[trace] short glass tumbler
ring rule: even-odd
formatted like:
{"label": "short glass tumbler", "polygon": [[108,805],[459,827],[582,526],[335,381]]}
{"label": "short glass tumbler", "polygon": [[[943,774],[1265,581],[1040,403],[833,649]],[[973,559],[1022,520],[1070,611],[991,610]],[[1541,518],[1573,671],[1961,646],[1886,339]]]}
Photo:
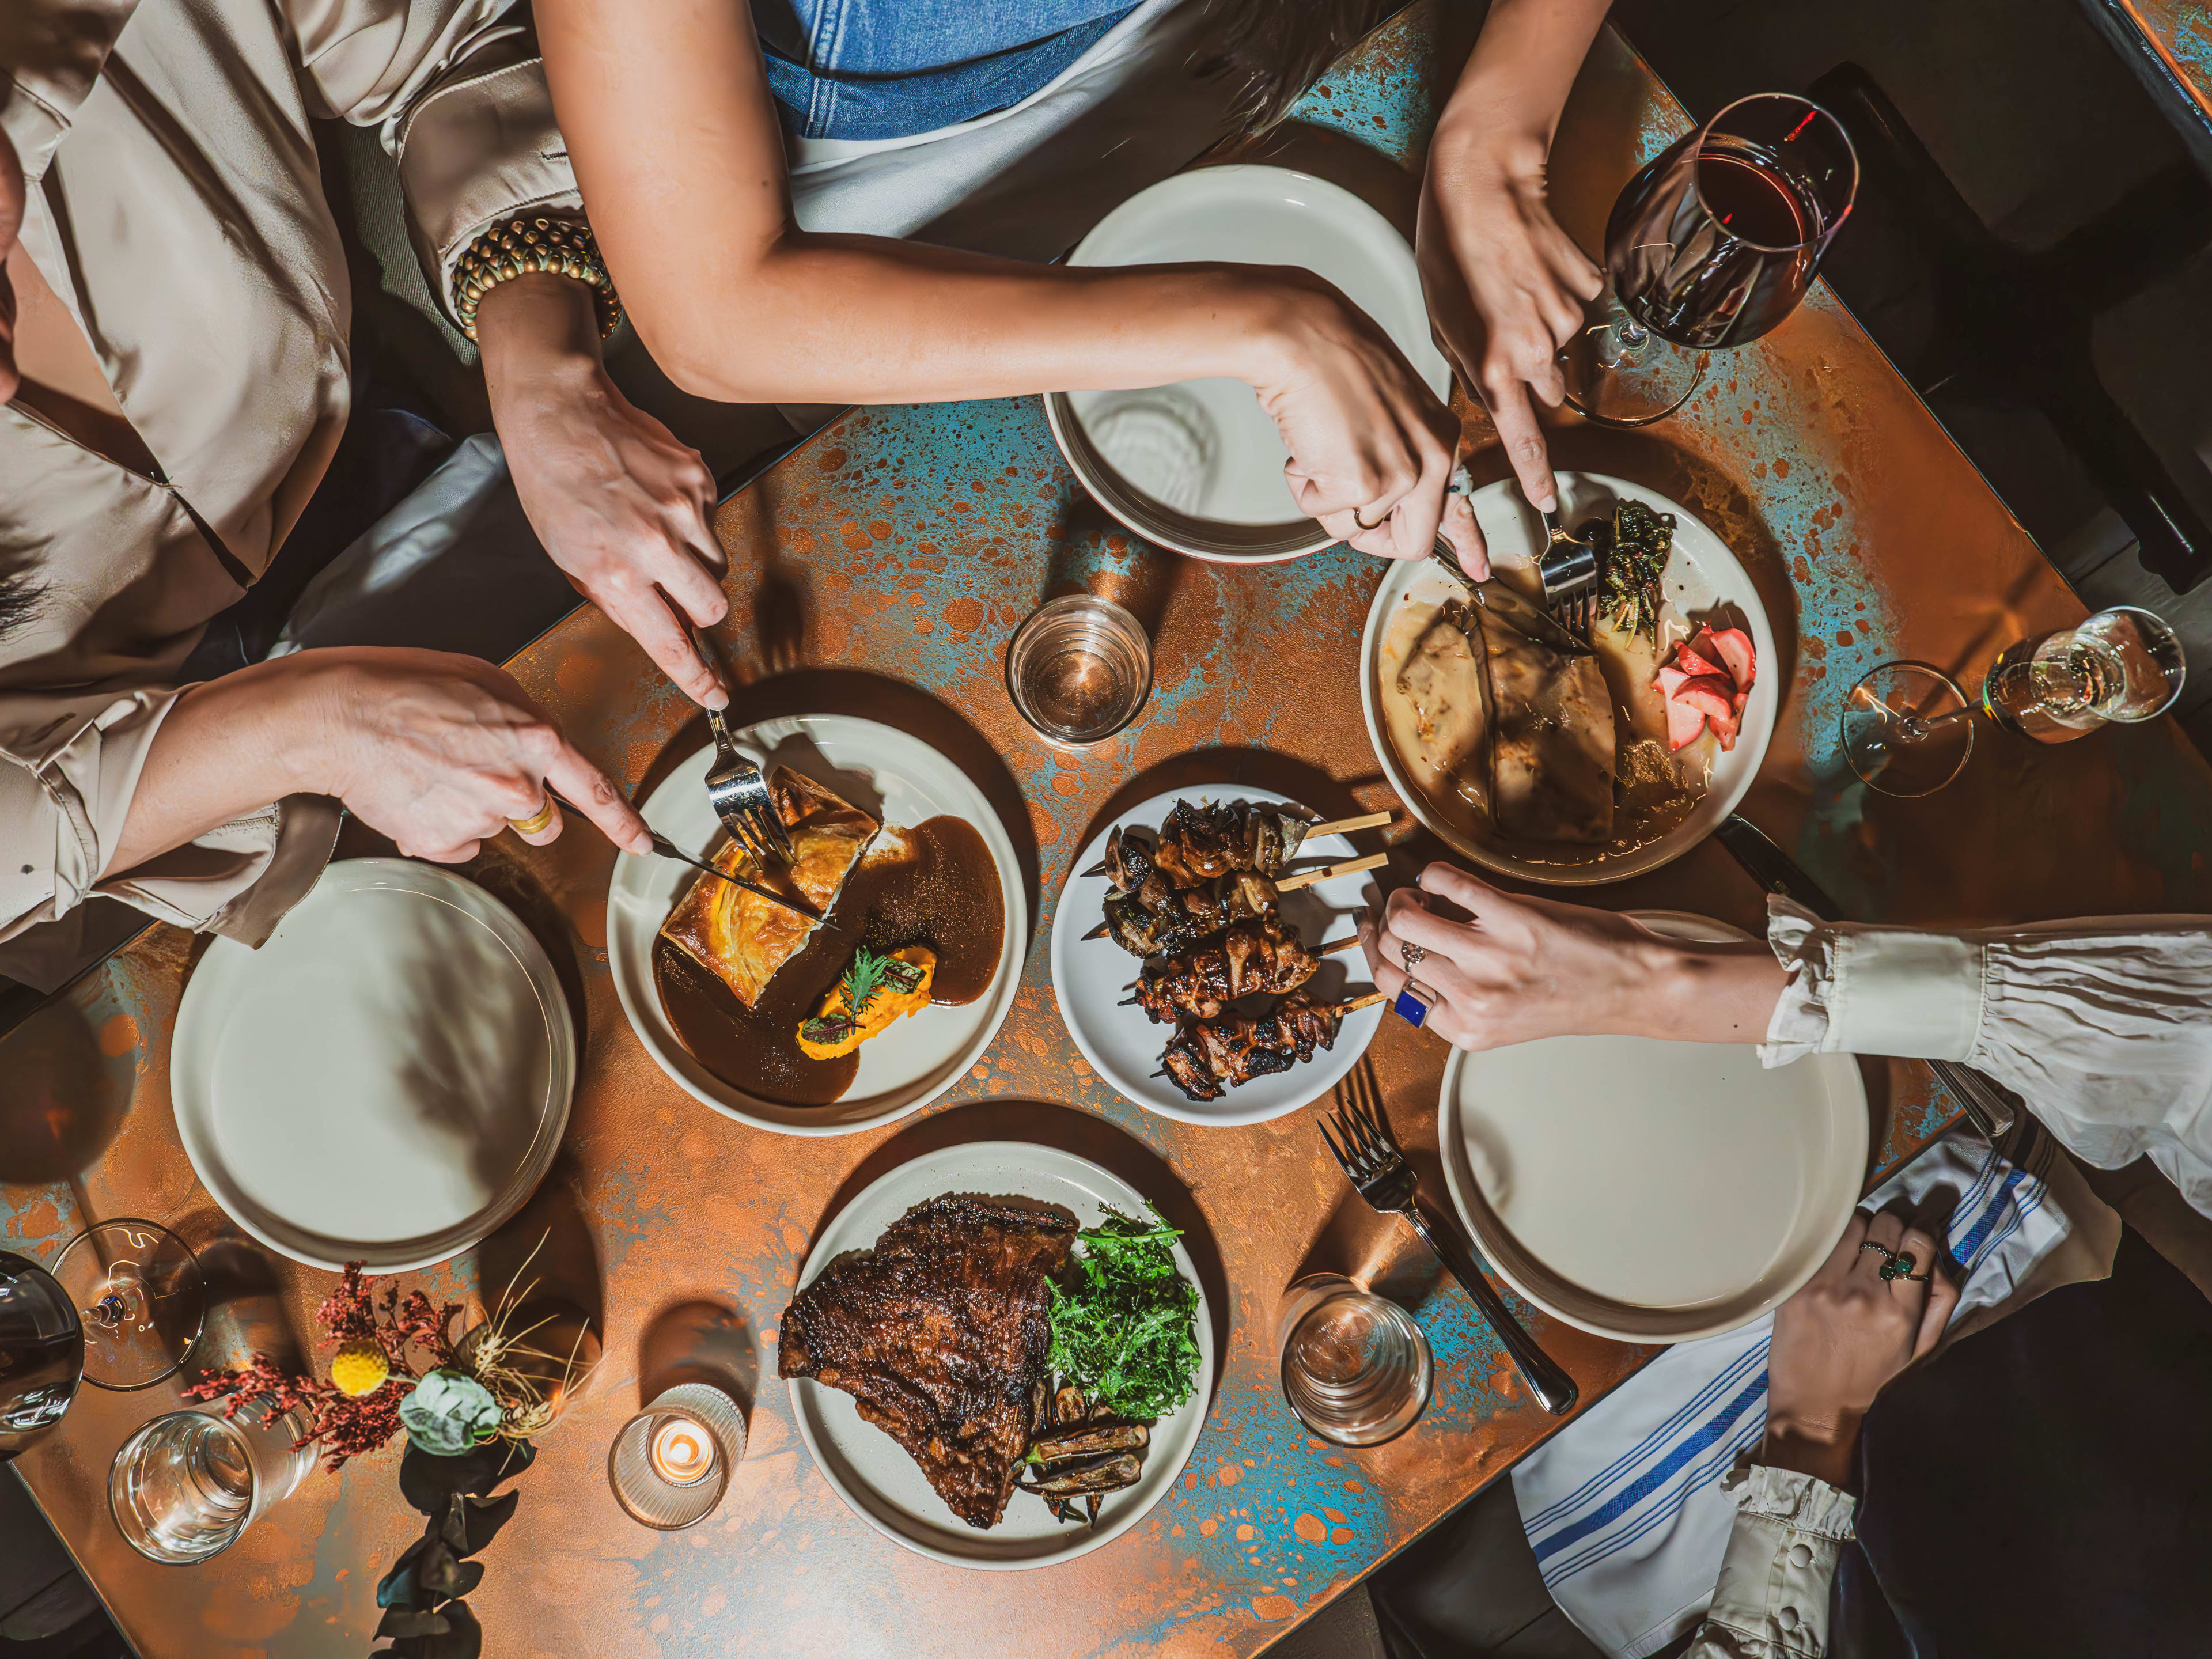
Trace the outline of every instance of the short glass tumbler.
{"label": "short glass tumbler", "polygon": [[1336,1275],[1321,1275],[1293,1284],[1286,1297],[1279,1325],[1281,1384],[1286,1401],[1298,1419],[1316,1435],[1341,1445],[1366,1448],[1394,1439],[1419,1419],[1431,1396],[1434,1364],[1425,1334],[1406,1310]]}
{"label": "short glass tumbler", "polygon": [[715,1510],[726,1491],[732,1466],[743,1458],[747,1439],[746,1425],[732,1397],[710,1383],[693,1382],[666,1389],[618,1431],[609,1455],[609,1479],[617,1499],[633,1520],[658,1530],[677,1530],[694,1525]]}
{"label": "short glass tumbler", "polygon": [[208,1559],[232,1545],[254,1521],[295,1491],[313,1467],[317,1453],[312,1445],[294,1449],[294,1443],[309,1425],[303,1412],[273,1414],[250,1406],[228,1420],[212,1409],[173,1412],[143,1425],[120,1449],[111,1468],[111,1512],[125,1540],[150,1560],[182,1565]]}
{"label": "short glass tumbler", "polygon": [[1085,749],[1116,734],[1134,720],[1148,697],[1152,667],[1149,641],[1136,617],[1116,604],[1086,592],[1051,600],[1024,622],[1009,644],[1006,659],[1007,685],[1016,708],[1030,726],[1051,743],[1067,749]]}

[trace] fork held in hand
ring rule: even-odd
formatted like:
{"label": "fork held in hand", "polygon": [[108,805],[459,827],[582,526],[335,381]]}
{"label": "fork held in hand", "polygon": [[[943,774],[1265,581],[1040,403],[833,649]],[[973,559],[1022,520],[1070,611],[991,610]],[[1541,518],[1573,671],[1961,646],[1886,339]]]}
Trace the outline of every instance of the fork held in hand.
{"label": "fork held in hand", "polygon": [[[714,762],[706,775],[705,784],[710,803],[726,830],[764,867],[794,864],[795,852],[758,764],[736,749],[722,711],[709,708],[708,715],[716,751]],[[726,687],[728,678],[696,627],[678,611],[677,617],[700,656]]]}
{"label": "fork held in hand", "polygon": [[1536,1400],[1553,1415],[1572,1412],[1578,1401],[1578,1386],[1519,1326],[1452,1225],[1432,1227],[1419,1206],[1416,1176],[1392,1137],[1365,1064],[1352,1072],[1338,1113],[1318,1120],[1325,1140],[1361,1197],[1378,1212],[1398,1215],[1407,1220],[1476,1303]]}

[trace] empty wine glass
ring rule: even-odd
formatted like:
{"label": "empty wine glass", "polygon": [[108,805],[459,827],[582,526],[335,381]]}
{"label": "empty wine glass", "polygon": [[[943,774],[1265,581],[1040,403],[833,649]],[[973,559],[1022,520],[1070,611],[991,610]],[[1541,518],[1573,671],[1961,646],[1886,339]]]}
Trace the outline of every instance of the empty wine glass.
{"label": "empty wine glass", "polygon": [[52,1272],[79,1310],[84,1333],[84,1379],[102,1389],[124,1391],[149,1387],[177,1371],[201,1332],[205,1304],[204,1275],[195,1254],[173,1232],[149,1220],[123,1218],[94,1224],[69,1243]]}
{"label": "empty wine glass", "polygon": [[258,1402],[226,1419],[211,1407],[168,1413],[143,1425],[118,1450],[108,1486],[112,1516],[125,1540],[148,1559],[167,1565],[204,1561],[229,1547],[252,1523],[296,1489],[315,1463],[314,1446],[294,1447],[310,1425],[303,1410],[277,1413]]}
{"label": "empty wine glass", "polygon": [[21,1449],[23,1439],[59,1420],[73,1400],[83,1373],[84,1344],[79,1317],[71,1301],[57,1280],[37,1263],[23,1256],[0,1250],[0,1462]]}
{"label": "empty wine glass", "polygon": [[1835,117],[1807,100],[1783,93],[1738,99],[1643,168],[1618,198],[1606,231],[1607,284],[1560,358],[1569,404],[1601,424],[1631,427],[1650,424],[1679,410],[1701,382],[1707,351],[1745,345],[1777,326],[1798,304],[1854,202],[1859,168],[1848,134]]}
{"label": "empty wine glass", "polygon": [[1930,793],[1954,779],[1971,753],[1976,713],[2021,735],[2048,744],[2075,740],[2108,723],[2138,723],[2164,713],[2179,696],[2186,675],[2184,651],[2172,629],[2153,613],[2136,607],[2118,607],[2098,613],[2079,625],[2023,639],[2003,652],[1984,678],[1978,696],[1971,702],[1948,678],[1927,665],[1901,661],[1879,665],[1853,686],[1841,718],[1842,748],[1854,772],[1873,789],[1911,798]]}

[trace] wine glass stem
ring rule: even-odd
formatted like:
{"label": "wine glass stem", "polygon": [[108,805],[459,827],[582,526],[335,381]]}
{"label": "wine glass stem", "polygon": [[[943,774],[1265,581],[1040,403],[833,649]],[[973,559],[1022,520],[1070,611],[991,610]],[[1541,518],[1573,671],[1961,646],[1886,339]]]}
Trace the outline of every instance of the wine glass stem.
{"label": "wine glass stem", "polygon": [[1625,307],[1617,304],[1607,330],[1602,358],[1605,367],[1613,368],[1633,361],[1650,338],[1649,333]]}

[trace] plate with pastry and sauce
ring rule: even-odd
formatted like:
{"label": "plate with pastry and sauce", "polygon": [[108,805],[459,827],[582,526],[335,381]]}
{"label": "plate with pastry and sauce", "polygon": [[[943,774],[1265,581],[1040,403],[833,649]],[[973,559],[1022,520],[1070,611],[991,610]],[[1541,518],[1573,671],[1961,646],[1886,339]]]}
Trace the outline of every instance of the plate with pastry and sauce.
{"label": "plate with pastry and sauce", "polygon": [[872,720],[823,714],[775,720],[736,732],[738,744],[761,764],[796,855],[790,867],[763,868],[723,832],[704,788],[711,744],[679,763],[641,805],[647,823],[678,846],[747,884],[741,887],[669,859],[620,860],[609,894],[608,952],[619,997],[639,1039],[666,1073],[700,1101],[754,1127],[793,1134],[847,1133],[917,1110],[955,1083],[988,1046],[1012,1006],[1029,927],[1018,865],[1005,830],[979,788],[950,761],[920,739]]}
{"label": "plate with pastry and sauce", "polygon": [[[1560,521],[1601,548],[1601,573],[1588,656],[1560,653],[1513,625],[1504,606],[1484,607],[1436,560],[1395,564],[1375,593],[1362,642],[1362,702],[1370,736],[1385,775],[1418,818],[1457,851],[1490,870],[1543,884],[1592,884],[1623,879],[1667,864],[1704,838],[1733,811],[1755,777],[1778,715],[1778,673],[1770,621],[1748,572],[1720,538],[1674,501],[1620,478],[1560,472]],[[1540,591],[1534,560],[1547,542],[1541,521],[1510,480],[1488,485],[1469,498],[1489,545],[1497,580],[1535,598]]]}

